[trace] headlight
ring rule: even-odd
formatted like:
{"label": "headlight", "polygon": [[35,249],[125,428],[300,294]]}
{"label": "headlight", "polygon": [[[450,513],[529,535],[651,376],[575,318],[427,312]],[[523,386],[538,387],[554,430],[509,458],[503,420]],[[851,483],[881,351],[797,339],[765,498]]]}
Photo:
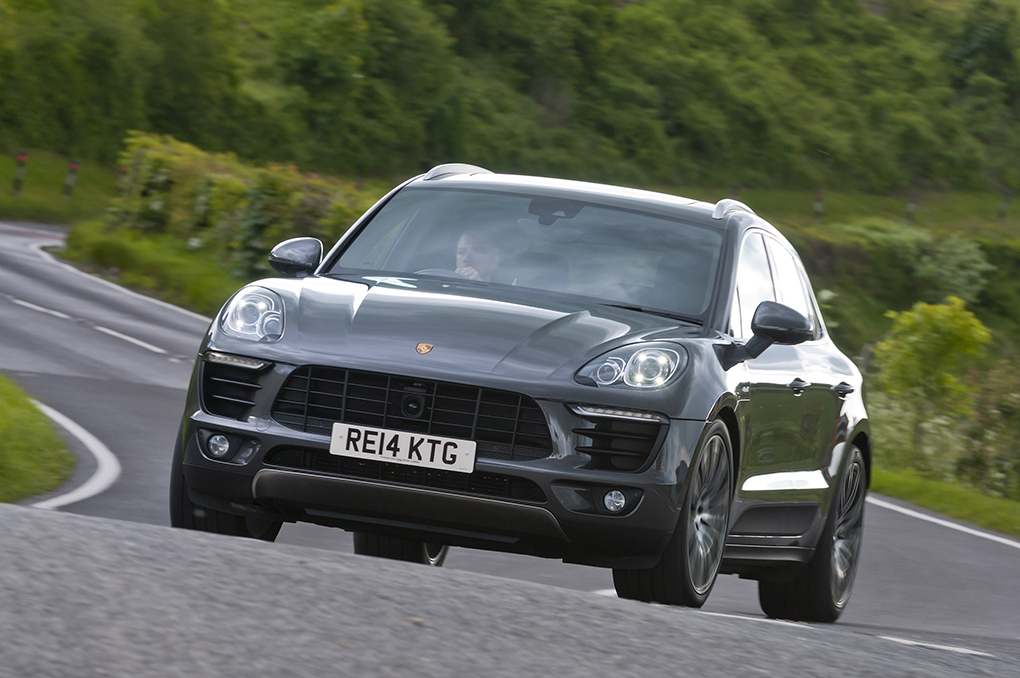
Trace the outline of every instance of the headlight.
{"label": "headlight", "polygon": [[229,303],[222,313],[221,328],[227,334],[233,337],[262,342],[275,342],[281,338],[284,330],[284,316],[282,299],[274,292],[263,287],[249,287],[238,293]]}
{"label": "headlight", "polygon": [[661,388],[685,368],[688,360],[687,352],[679,346],[670,347],[646,344],[619,348],[589,363],[577,373],[576,379],[579,383],[601,387],[627,387],[647,389]]}

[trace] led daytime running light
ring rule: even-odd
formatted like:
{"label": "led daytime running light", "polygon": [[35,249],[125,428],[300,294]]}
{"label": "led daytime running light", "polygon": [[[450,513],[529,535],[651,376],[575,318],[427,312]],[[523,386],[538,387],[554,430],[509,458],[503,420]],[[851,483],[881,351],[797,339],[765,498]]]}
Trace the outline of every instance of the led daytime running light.
{"label": "led daytime running light", "polygon": [[589,416],[628,419],[633,419],[647,421],[663,421],[664,417],[653,413],[583,405],[571,405],[570,408],[574,413],[583,416]]}
{"label": "led daytime running light", "polygon": [[243,368],[257,370],[264,368],[267,364],[266,362],[223,354],[212,352],[206,354],[206,359],[211,362],[234,365]]}

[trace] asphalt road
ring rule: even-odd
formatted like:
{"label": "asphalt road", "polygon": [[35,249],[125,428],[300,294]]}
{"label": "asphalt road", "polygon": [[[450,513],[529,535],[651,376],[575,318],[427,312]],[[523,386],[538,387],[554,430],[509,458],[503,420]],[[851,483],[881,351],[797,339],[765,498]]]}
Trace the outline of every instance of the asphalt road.
{"label": "asphalt road", "polygon": [[[88,430],[116,455],[123,471],[117,481],[103,493],[61,509],[76,514],[167,526],[167,492],[172,439],[181,415],[192,361],[208,320],[134,295],[48,259],[38,248],[62,243],[61,229],[0,223],[0,370],[42,401]],[[1000,656],[1020,656],[1020,550],[869,504],[861,565],[852,600],[833,633],[891,637],[976,650]],[[450,554],[445,569],[472,571],[505,579],[540,583],[592,594],[613,587],[610,571],[532,558],[457,549]],[[721,576],[704,610],[760,618],[755,583]],[[319,527],[286,525],[277,543],[352,552],[350,535]],[[86,453],[70,487],[88,477],[94,464]]]}
{"label": "asphalt road", "polygon": [[407,563],[367,559],[310,548],[230,538],[216,535],[0,505],[0,678],[183,677],[242,676],[493,676],[617,677],[684,676],[707,678],[756,675],[785,677],[912,676],[927,678],[969,675],[1014,677],[1020,673],[1020,660],[1002,653],[979,654],[915,645],[842,626],[808,625],[721,615],[606,598],[567,589],[468,572],[431,569]]}

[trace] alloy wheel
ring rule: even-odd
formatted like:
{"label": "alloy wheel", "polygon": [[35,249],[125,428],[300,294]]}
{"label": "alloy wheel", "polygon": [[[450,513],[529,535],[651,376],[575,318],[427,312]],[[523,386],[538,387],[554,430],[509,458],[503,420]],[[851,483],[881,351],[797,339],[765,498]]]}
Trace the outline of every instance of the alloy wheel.
{"label": "alloy wheel", "polygon": [[729,518],[730,460],[725,444],[720,436],[715,435],[707,443],[696,467],[689,490],[691,496],[689,517],[690,525],[687,536],[687,562],[693,588],[700,595],[706,594],[714,582],[722,558]]}

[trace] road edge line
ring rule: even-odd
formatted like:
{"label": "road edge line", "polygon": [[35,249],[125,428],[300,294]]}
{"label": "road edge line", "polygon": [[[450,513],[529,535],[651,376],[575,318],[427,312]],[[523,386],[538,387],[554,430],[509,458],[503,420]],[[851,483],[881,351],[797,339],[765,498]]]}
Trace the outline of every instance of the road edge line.
{"label": "road edge line", "polygon": [[164,355],[169,355],[168,351],[133,337],[121,333],[106,327],[98,325],[93,325],[94,329],[108,335],[128,342],[152,352]]}
{"label": "road edge line", "polygon": [[877,636],[881,639],[905,645],[947,651],[967,655],[995,658],[992,654],[959,646],[954,646],[924,642],[890,636]]}
{"label": "road edge line", "polygon": [[49,243],[32,243],[29,247],[49,263],[62,267],[79,275],[87,277],[130,296],[138,298],[178,312],[207,323],[212,321],[212,319],[162,300],[147,296],[126,288],[113,282],[80,270],[65,262],[61,261],[43,249]]}
{"label": "road edge line", "polygon": [[962,525],[914,511],[868,495],[867,502],[902,514],[949,528],[968,534],[1020,549],[1020,542],[1008,538],[978,530]]}
{"label": "road edge line", "polygon": [[116,482],[121,473],[121,466],[116,456],[98,439],[82,427],[61,413],[38,401],[31,399],[32,404],[55,423],[63,428],[85,446],[96,459],[98,467],[91,477],[81,485],[67,493],[31,504],[32,507],[42,509],[53,509],[75,503],[102,493]]}

